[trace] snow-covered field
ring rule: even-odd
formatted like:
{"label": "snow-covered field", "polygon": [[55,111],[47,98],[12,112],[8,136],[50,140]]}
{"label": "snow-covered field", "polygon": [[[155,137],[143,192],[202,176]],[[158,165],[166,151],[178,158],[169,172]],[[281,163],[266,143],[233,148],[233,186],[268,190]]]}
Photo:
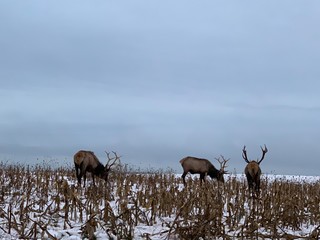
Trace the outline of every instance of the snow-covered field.
{"label": "snow-covered field", "polygon": [[[280,239],[285,239],[290,237],[304,237],[319,236],[320,216],[319,202],[320,198],[320,177],[304,176],[294,176],[262,175],[262,192],[259,199],[252,199],[246,190],[245,177],[241,174],[226,176],[226,183],[222,186],[215,181],[208,178],[206,184],[200,186],[197,176],[188,176],[188,187],[183,186],[179,174],[164,173],[144,174],[136,174],[120,173],[114,174],[109,184],[99,181],[96,187],[92,187],[89,176],[86,188],[78,188],[72,170],[27,169],[23,167],[14,167],[6,166],[2,171],[0,184],[0,239],[62,239],[66,240],[99,239],[183,239],[201,229],[204,234],[196,239],[216,239],[209,234],[216,234],[218,240],[228,236],[231,239],[247,239],[243,236],[255,236],[259,238],[272,239],[275,235]],[[288,214],[290,210],[297,211],[296,215],[292,214],[280,219],[282,215]],[[214,232],[213,225],[221,229],[221,233]],[[283,200],[282,195],[289,194],[289,200]],[[278,222],[271,229],[273,219]],[[221,208],[221,214],[217,213]]]}

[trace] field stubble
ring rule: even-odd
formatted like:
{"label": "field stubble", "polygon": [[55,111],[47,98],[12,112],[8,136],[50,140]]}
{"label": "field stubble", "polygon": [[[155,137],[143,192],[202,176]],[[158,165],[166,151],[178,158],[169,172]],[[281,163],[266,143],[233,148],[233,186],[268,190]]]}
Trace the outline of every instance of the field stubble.
{"label": "field stubble", "polygon": [[320,182],[294,181],[279,179],[272,180],[262,177],[261,193],[258,199],[250,197],[245,180],[234,175],[226,176],[227,182],[223,184],[208,179],[205,184],[200,185],[198,179],[188,178],[186,187],[183,186],[181,178],[172,173],[156,172],[146,174],[130,172],[124,167],[111,174],[109,182],[97,181],[96,188],[89,184],[85,189],[77,187],[74,170],[69,168],[52,169],[44,166],[29,167],[16,165],[7,165],[1,164],[0,193],[0,237],[6,238],[17,237],[28,239],[32,238],[67,239],[73,236],[90,239],[108,238],[113,239],[320,239]]}

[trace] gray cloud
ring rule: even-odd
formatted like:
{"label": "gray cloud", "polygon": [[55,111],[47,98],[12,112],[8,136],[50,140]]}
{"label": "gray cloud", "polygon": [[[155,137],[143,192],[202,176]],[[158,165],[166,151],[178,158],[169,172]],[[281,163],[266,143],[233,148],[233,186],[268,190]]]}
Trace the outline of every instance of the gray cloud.
{"label": "gray cloud", "polygon": [[241,149],[246,143],[249,155],[255,158],[260,156],[260,145],[266,143],[269,148],[269,153],[263,163],[263,171],[268,172],[316,175],[318,150],[317,143],[319,132],[317,126],[320,116],[318,91],[320,87],[318,66],[320,34],[317,25],[319,18],[319,4],[315,2],[303,3],[291,1],[257,3],[247,2],[216,2],[206,1],[200,4],[182,1],[169,1],[155,2],[141,1],[123,4],[116,2],[38,2],[14,2],[0,2],[0,28],[2,32],[0,40],[0,102],[0,153],[3,159],[32,162],[39,158],[55,158],[70,162],[74,152],[81,148],[92,149],[104,160],[104,149],[115,150],[122,154],[124,162],[141,167],[172,168],[181,172],[178,160],[186,155],[194,155],[213,159],[221,154],[231,159],[229,167],[241,172],[245,164],[241,157]]}

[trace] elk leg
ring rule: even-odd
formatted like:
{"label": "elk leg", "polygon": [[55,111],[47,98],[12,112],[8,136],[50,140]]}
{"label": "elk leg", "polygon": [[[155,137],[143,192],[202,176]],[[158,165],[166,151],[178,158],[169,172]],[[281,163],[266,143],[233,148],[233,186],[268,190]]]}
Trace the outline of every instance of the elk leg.
{"label": "elk leg", "polygon": [[200,173],[200,184],[203,182],[205,182],[205,173]]}
{"label": "elk leg", "polygon": [[86,181],[86,172],[84,172],[83,175],[83,183],[84,181],[83,187],[85,187]]}
{"label": "elk leg", "polygon": [[260,179],[256,179],[255,189],[258,194],[260,190]]}
{"label": "elk leg", "polygon": [[185,178],[187,174],[187,172],[184,172],[182,175],[182,177],[184,185],[186,185]]}
{"label": "elk leg", "polygon": [[82,178],[81,174],[81,172],[77,177],[78,181],[78,185],[81,186],[81,176]]}
{"label": "elk leg", "polygon": [[81,185],[81,181],[80,172],[79,174],[80,169],[78,165],[76,164],[75,163],[75,168],[77,180],[78,180],[78,184]]}
{"label": "elk leg", "polygon": [[248,175],[246,175],[249,188],[250,191],[253,187],[253,179],[249,173]]}
{"label": "elk leg", "polygon": [[76,176],[78,179],[78,167],[76,163],[75,162],[75,168]]}
{"label": "elk leg", "polygon": [[93,186],[95,186],[95,182],[94,173],[92,171],[92,174]]}
{"label": "elk leg", "polygon": [[85,187],[86,182],[86,178],[87,166],[82,162],[80,166],[80,180],[82,176],[83,178],[83,183],[84,181],[83,187]]}

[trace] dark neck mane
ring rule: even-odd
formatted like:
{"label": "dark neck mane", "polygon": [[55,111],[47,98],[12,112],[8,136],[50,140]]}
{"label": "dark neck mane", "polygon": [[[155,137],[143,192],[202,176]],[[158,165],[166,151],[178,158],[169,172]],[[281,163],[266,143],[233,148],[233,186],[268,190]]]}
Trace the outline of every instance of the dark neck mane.
{"label": "dark neck mane", "polygon": [[104,166],[99,162],[98,161],[98,165],[94,170],[94,174],[97,175],[101,175],[104,171]]}
{"label": "dark neck mane", "polygon": [[220,171],[217,169],[212,165],[211,165],[209,169],[208,175],[212,176],[210,177],[215,177],[215,179]]}

